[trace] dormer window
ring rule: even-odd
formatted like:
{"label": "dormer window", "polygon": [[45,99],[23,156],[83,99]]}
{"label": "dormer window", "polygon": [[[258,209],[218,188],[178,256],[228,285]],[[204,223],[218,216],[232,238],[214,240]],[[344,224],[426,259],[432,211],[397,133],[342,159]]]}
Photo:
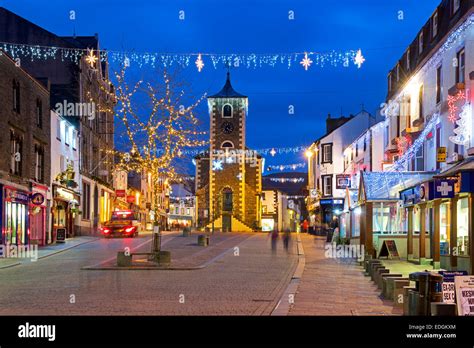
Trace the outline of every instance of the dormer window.
{"label": "dormer window", "polygon": [[224,118],[232,118],[233,116],[233,109],[231,105],[229,104],[225,104],[223,107],[222,114]]}
{"label": "dormer window", "polygon": [[408,72],[410,69],[410,48],[408,48],[406,55],[406,66]]}
{"label": "dormer window", "polygon": [[400,77],[400,75],[399,77],[400,73],[400,66],[401,65],[397,64],[396,69],[396,79],[398,83]]}
{"label": "dormer window", "polygon": [[452,0],[452,15],[454,15],[459,10],[460,6],[460,0]]}
{"label": "dormer window", "polygon": [[423,30],[419,35],[419,41],[418,39],[419,49],[419,53],[420,55],[423,51],[423,38],[424,40]]}
{"label": "dormer window", "polygon": [[435,12],[432,18],[432,37],[435,38],[438,32],[438,12]]}

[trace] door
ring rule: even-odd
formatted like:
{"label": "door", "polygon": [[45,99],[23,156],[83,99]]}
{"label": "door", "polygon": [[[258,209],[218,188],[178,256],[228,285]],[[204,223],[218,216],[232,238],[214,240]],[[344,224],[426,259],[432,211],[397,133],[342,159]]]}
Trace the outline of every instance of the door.
{"label": "door", "polygon": [[222,222],[223,232],[230,232],[232,231],[231,222],[231,214],[225,213],[222,216]]}

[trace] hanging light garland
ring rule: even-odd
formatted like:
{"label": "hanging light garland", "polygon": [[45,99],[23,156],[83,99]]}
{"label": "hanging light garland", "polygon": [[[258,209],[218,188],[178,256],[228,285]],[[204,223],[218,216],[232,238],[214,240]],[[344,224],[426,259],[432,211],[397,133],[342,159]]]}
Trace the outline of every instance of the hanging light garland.
{"label": "hanging light garland", "polygon": [[274,182],[283,183],[299,183],[304,182],[305,179],[303,178],[276,178],[272,177],[271,176],[270,181]]}
{"label": "hanging light garland", "polygon": [[306,163],[295,163],[297,164],[278,165],[269,165],[268,167],[268,171],[275,170],[281,170],[279,171],[288,170],[294,170],[307,167],[306,166]]}
{"label": "hanging light garland", "polygon": [[48,46],[0,42],[0,49],[15,58],[27,58],[31,60],[40,60],[57,59],[79,63],[83,56],[92,67],[99,61],[106,61],[114,63],[118,63],[129,66],[133,63],[140,67],[147,66],[155,67],[160,65],[166,68],[175,65],[187,67],[193,62],[200,73],[206,65],[205,60],[210,61],[214,69],[226,64],[235,67],[255,68],[268,67],[274,67],[278,65],[286,65],[288,69],[294,64],[299,62],[305,70],[315,66],[321,67],[330,66],[336,67],[340,66],[349,67],[350,60],[359,68],[365,60],[360,49],[356,50],[320,52],[306,52],[272,53],[267,54],[251,53],[246,54],[234,53],[223,54],[215,53],[185,53],[131,52],[108,50],[96,51],[98,50]]}

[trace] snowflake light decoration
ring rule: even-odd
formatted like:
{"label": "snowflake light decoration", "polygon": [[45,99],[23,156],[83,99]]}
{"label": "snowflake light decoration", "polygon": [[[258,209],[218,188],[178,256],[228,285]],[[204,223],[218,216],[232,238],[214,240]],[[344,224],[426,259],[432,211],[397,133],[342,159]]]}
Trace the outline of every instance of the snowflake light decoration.
{"label": "snowflake light decoration", "polygon": [[212,164],[212,167],[213,171],[218,171],[223,170],[223,162],[220,160],[214,160]]}
{"label": "snowflake light decoration", "polygon": [[365,58],[364,58],[360,49],[359,49],[356,54],[355,58],[354,59],[354,64],[358,66],[358,68],[361,68],[361,65],[365,62]]}
{"label": "snowflake light decoration", "polygon": [[307,53],[305,53],[305,56],[300,63],[305,69],[307,71],[309,67],[310,67],[313,62],[310,58],[309,58]]}
{"label": "snowflake light decoration", "polygon": [[96,63],[98,60],[98,59],[94,54],[93,50],[87,48],[87,55],[85,59],[88,64],[93,68],[94,68]]}
{"label": "snowflake light decoration", "polygon": [[195,62],[197,68],[200,73],[203,68],[204,66],[205,65],[202,59],[201,54],[199,54]]}

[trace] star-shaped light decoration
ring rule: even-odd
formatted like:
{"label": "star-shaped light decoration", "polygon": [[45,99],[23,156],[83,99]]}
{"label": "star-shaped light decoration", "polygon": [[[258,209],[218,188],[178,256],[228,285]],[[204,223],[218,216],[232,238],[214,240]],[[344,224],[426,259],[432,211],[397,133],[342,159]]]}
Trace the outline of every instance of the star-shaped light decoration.
{"label": "star-shaped light decoration", "polygon": [[87,49],[87,55],[85,59],[88,64],[93,68],[94,68],[96,63],[98,60],[98,58],[94,55],[94,51],[88,48]]}
{"label": "star-shaped light decoration", "polygon": [[280,167],[280,171],[283,171],[284,170],[284,166],[282,164]]}
{"label": "star-shaped light decoration", "polygon": [[200,73],[202,69],[203,69],[204,65],[201,55],[202,54],[199,54],[195,62],[197,68]]}
{"label": "star-shaped light decoration", "polygon": [[364,58],[360,49],[359,49],[356,54],[355,58],[354,59],[354,64],[358,66],[359,69],[364,62],[365,62],[365,58]]}
{"label": "star-shaped light decoration", "polygon": [[219,171],[223,169],[223,162],[220,160],[213,160],[212,167],[213,171]]}
{"label": "star-shaped light decoration", "polygon": [[270,153],[272,157],[275,156],[276,152],[274,148],[272,148],[270,152]]}
{"label": "star-shaped light decoration", "polygon": [[305,56],[300,63],[305,69],[307,71],[309,67],[310,67],[313,62],[310,58],[309,58],[307,53],[305,53]]}

